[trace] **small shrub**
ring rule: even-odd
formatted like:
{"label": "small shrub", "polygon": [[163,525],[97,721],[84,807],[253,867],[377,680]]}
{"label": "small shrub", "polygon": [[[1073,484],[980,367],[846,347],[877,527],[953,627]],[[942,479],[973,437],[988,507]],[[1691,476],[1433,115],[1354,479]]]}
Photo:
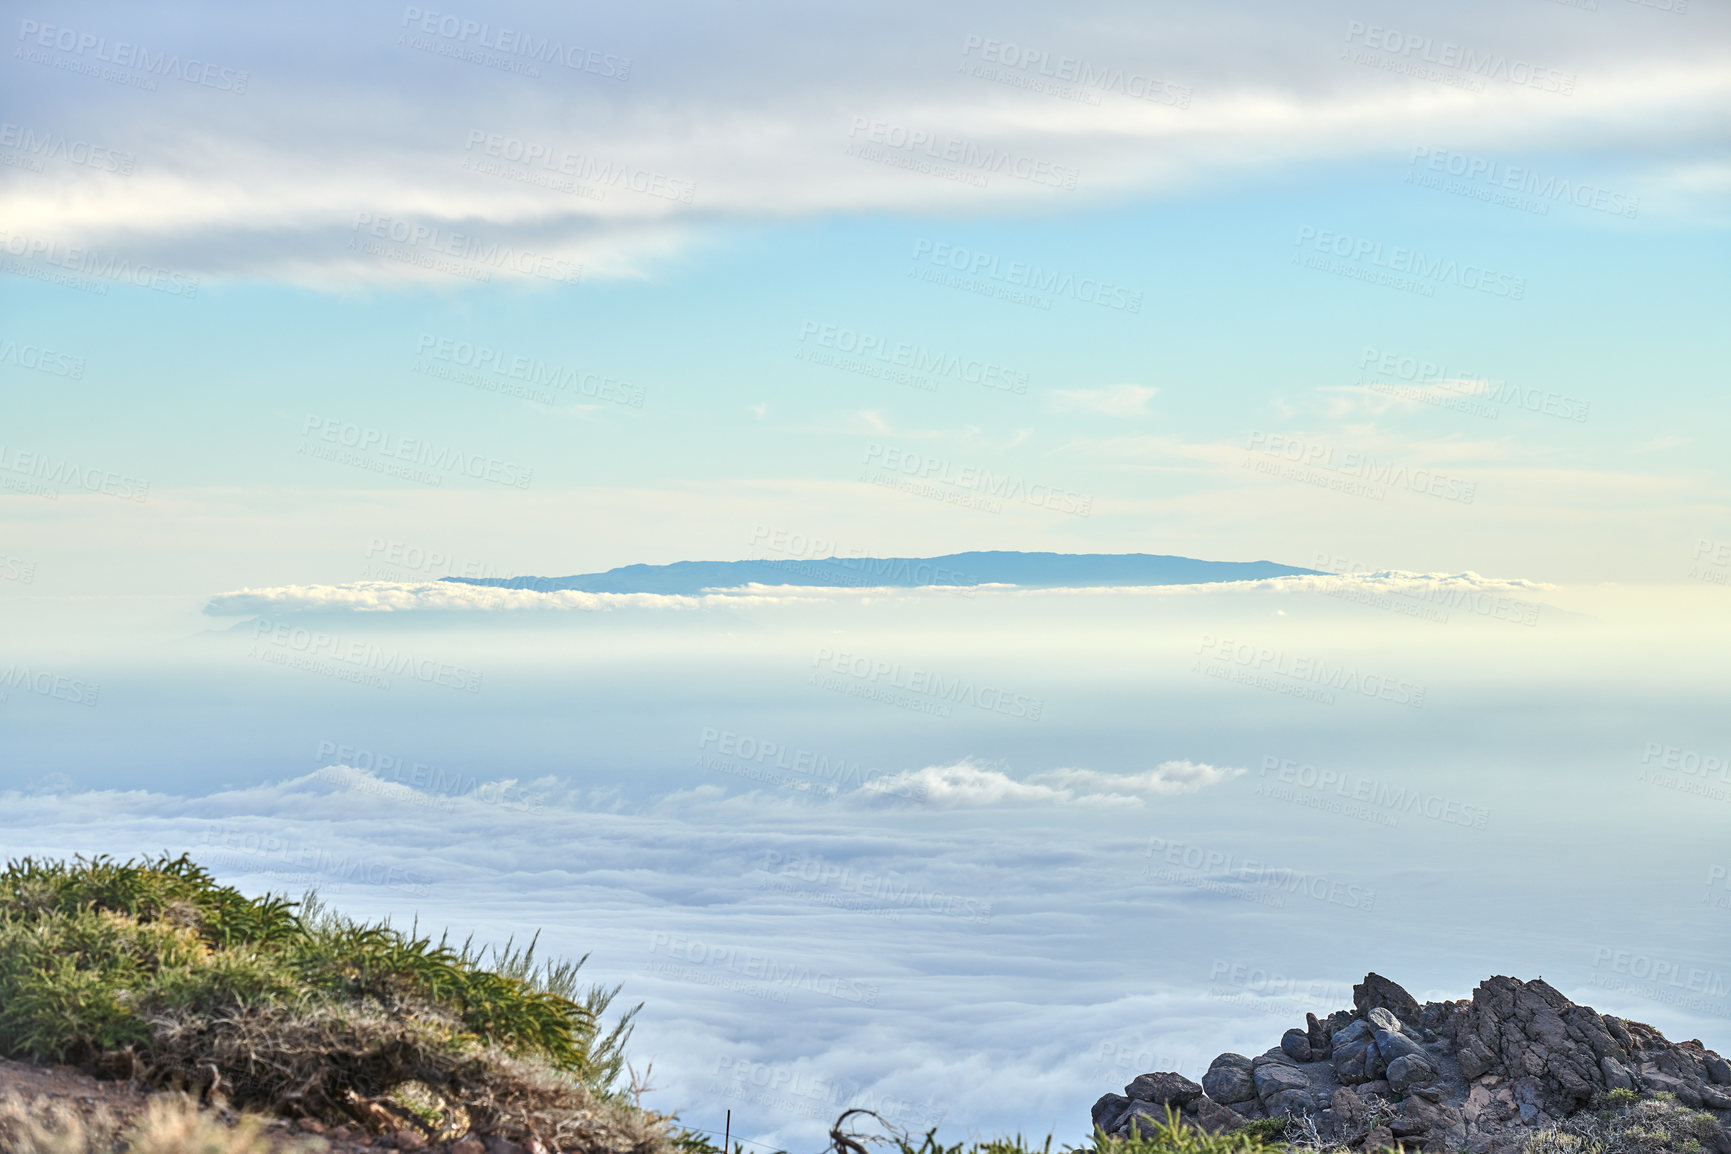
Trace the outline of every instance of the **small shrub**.
{"label": "small shrub", "polygon": [[1673,1093],[1661,1092],[1642,1098],[1627,1090],[1614,1090],[1605,1097],[1611,1108],[1597,1113],[1584,1112],[1538,1131],[1526,1138],[1523,1154],[1698,1154],[1706,1141],[1718,1142],[1721,1126],[1713,1114],[1680,1107]]}
{"label": "small shrub", "polygon": [[1279,1124],[1274,1128],[1249,1125],[1220,1134],[1204,1132],[1182,1124],[1177,1114],[1168,1106],[1166,1121],[1155,1124],[1146,1134],[1136,1125],[1130,1138],[1113,1138],[1096,1129],[1092,1147],[1093,1154],[1270,1154],[1283,1148],[1272,1139],[1284,1129],[1286,1119],[1266,1119],[1258,1121]]}
{"label": "small shrub", "polygon": [[1283,1116],[1254,1119],[1247,1121],[1238,1132],[1270,1142],[1285,1136],[1289,1128],[1289,1119]]}

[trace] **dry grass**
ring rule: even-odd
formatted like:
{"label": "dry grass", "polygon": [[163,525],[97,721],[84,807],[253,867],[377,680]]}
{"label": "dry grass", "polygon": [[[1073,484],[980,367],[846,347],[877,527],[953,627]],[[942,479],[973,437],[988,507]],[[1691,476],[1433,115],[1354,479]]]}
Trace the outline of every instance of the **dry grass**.
{"label": "dry grass", "polygon": [[1583,1111],[1563,1122],[1539,1131],[1525,1141],[1525,1154],[1699,1154],[1703,1149],[1703,1140],[1711,1141],[1719,1133],[1719,1123],[1713,1114],[1682,1107],[1670,1093],[1661,1093],[1637,1100],[1627,1091],[1613,1091],[1607,1109],[1596,1112]]}
{"label": "dry grass", "polygon": [[161,1095],[152,1099],[140,1115],[124,1126],[104,1107],[81,1110],[63,1101],[27,1101],[13,1096],[0,1101],[0,1151],[4,1154],[317,1154],[325,1145],[314,1138],[273,1145],[264,1135],[264,1119],[243,1114],[230,1123],[181,1095]]}

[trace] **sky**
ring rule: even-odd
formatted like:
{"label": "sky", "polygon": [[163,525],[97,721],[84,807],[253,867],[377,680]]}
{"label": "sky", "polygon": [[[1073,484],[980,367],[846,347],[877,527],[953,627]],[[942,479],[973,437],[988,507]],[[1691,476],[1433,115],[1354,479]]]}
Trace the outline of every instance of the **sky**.
{"label": "sky", "polygon": [[[1726,943],[1723,684],[1731,537],[1725,396],[1731,16],[1700,0],[1522,0],[1518,3],[788,5],[37,5],[7,18],[0,139],[0,844],[9,853],[196,851],[248,891],[316,884],[352,907],[507,935],[533,925],[645,1006],[638,1046],[664,1105],[705,1126],[731,1105],[755,1141],[805,1148],[858,1089],[954,1132],[1082,1131],[1088,1103],[1147,1068],[1200,1070],[1221,1049],[1265,1046],[1373,968],[1440,998],[1509,971],[1726,1048],[1731,1004],[1710,958]],[[1135,552],[1282,563],[1346,576],[1167,591],[742,591],[692,598],[518,597],[425,588],[442,576],[554,576],[671,561],[937,555],[975,549]],[[1700,991],[1632,976],[1628,954],[1704,975]],[[1331,901],[1280,890],[1314,874]]]}

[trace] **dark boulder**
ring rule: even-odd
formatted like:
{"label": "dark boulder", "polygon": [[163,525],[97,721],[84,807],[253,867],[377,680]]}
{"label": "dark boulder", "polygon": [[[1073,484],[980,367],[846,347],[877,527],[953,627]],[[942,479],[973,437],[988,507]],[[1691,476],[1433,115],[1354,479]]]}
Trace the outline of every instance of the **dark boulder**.
{"label": "dark boulder", "polygon": [[1353,987],[1353,1002],[1359,1015],[1364,1016],[1374,1007],[1388,1008],[1400,1021],[1418,1023],[1421,1018],[1421,1008],[1418,1002],[1401,986],[1373,972]]}

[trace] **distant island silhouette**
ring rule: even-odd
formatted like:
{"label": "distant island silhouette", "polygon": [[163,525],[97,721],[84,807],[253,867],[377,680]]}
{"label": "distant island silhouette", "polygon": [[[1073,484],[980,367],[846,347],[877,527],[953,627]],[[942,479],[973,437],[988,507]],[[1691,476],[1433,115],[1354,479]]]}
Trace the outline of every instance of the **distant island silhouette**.
{"label": "distant island silhouette", "polygon": [[1322,571],[1264,561],[1211,561],[1178,556],[1142,554],[1070,554],[1049,552],[977,551],[922,558],[832,557],[812,559],[685,561],[662,565],[633,564],[601,572],[560,577],[521,576],[509,578],[444,577],[442,581],[480,586],[553,592],[696,594],[706,589],[731,588],[747,585],[890,587],[1009,585],[1035,588],[1180,585],[1260,580],[1274,577],[1317,574]]}

